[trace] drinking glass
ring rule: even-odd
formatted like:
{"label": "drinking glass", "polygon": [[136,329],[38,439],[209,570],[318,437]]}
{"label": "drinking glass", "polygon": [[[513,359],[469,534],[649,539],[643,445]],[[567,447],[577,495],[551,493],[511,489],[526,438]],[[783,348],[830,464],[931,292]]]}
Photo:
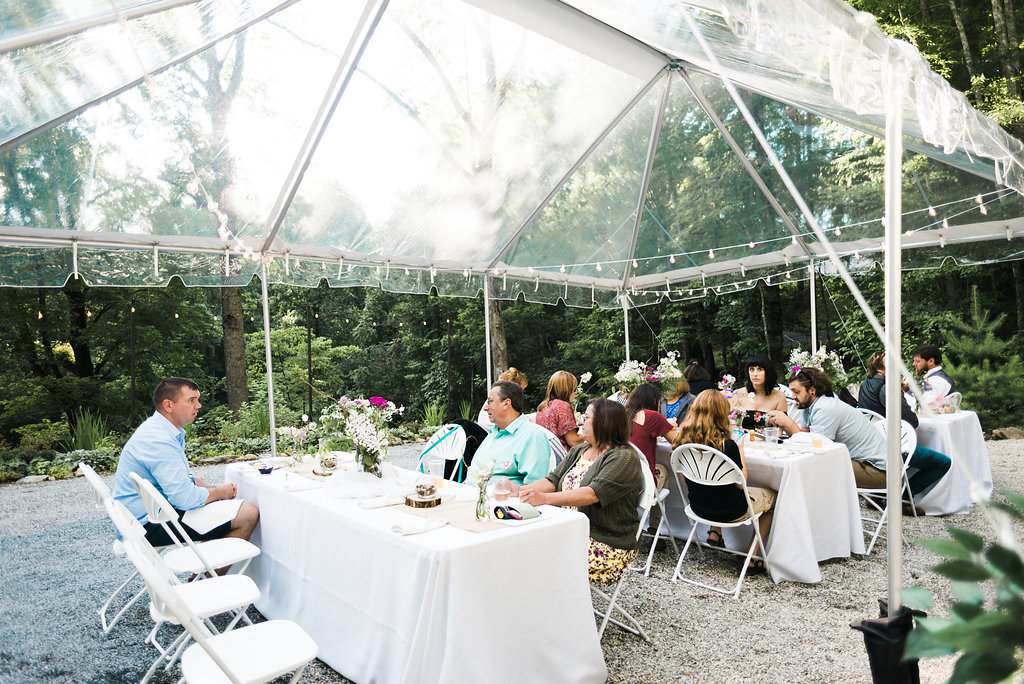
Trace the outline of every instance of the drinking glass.
{"label": "drinking glass", "polygon": [[511,493],[511,484],[507,478],[503,477],[495,478],[492,492],[495,500],[498,501],[503,502],[508,500]]}
{"label": "drinking glass", "polygon": [[778,444],[779,442],[780,428],[776,427],[766,427],[764,430],[767,443]]}
{"label": "drinking glass", "polygon": [[439,489],[443,487],[444,479],[444,465],[445,463],[443,459],[433,459],[428,462],[428,470],[430,475],[434,478],[436,486]]}

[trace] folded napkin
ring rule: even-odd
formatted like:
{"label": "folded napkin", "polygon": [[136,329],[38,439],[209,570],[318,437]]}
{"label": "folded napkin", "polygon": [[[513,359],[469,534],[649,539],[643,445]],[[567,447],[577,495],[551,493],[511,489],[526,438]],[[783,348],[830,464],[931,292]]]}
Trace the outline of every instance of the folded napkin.
{"label": "folded napkin", "polygon": [[295,492],[322,488],[324,484],[302,476],[295,473],[291,473],[285,472],[285,476],[283,487],[286,491]]}
{"label": "folded napkin", "polygon": [[392,526],[391,531],[396,534],[401,535],[408,535],[417,534],[444,527],[447,523],[445,519],[415,518],[410,518],[409,520]]}

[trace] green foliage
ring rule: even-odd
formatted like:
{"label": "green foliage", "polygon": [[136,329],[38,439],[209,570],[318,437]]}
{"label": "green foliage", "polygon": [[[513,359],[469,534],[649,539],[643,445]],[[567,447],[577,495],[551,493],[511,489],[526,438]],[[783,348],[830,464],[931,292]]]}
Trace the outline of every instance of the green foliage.
{"label": "green foliage", "polygon": [[428,426],[437,427],[443,424],[445,414],[447,409],[441,404],[437,402],[431,402],[424,405],[422,412],[424,423]]}
{"label": "green foliage", "polygon": [[1017,384],[1024,373],[1024,366],[1019,355],[1009,352],[1015,342],[998,338],[996,332],[1006,317],[1003,313],[993,320],[989,311],[982,311],[979,303],[978,290],[976,286],[972,290],[970,316],[949,321],[951,328],[946,334],[946,355],[943,364],[944,369],[954,380],[963,397],[963,405],[977,412],[982,425],[990,429],[1003,426],[1024,424],[1024,397],[1020,393],[1007,390]]}
{"label": "green foliage", "polygon": [[67,444],[67,451],[88,450],[95,450],[102,444],[108,433],[104,418],[80,407],[73,413],[73,423],[70,430],[71,436]]}
{"label": "green foliage", "polygon": [[474,421],[477,416],[477,412],[471,402],[467,400],[461,400],[459,407],[459,415],[463,420]]}
{"label": "green foliage", "polygon": [[[951,618],[926,617],[918,619],[918,627],[908,635],[904,658],[934,657],[959,652],[960,656],[949,681],[953,684],[969,683],[993,684],[1005,680],[1021,667],[1018,655],[1024,647],[1024,558],[1017,543],[1012,548],[998,541],[986,544],[984,539],[973,533],[949,525],[950,539],[928,539],[918,541],[922,546],[948,559],[935,566],[933,570],[950,580],[954,598],[950,606]],[[926,610],[932,609],[933,600],[929,592],[920,586],[903,589],[903,601],[911,607]],[[1008,501],[995,504],[999,509],[1018,520],[1024,520],[1024,497],[1010,492],[1003,492]],[[992,606],[986,605],[985,593],[978,584],[994,586]]]}
{"label": "green foliage", "polygon": [[44,419],[43,422],[24,425],[14,431],[20,438],[17,445],[26,450],[38,450],[55,451],[70,439],[70,434],[67,422],[63,419],[57,422]]}

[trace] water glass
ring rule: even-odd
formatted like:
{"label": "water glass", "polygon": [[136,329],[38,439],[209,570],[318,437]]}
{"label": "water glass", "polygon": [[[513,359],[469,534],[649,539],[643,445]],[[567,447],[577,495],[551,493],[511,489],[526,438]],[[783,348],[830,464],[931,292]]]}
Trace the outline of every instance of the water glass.
{"label": "water glass", "polygon": [[444,469],[445,461],[442,459],[432,459],[428,461],[428,471],[431,477],[433,477],[436,485],[438,489],[442,488],[444,483]]}
{"label": "water glass", "polygon": [[780,428],[776,427],[765,427],[764,430],[766,441],[771,444],[779,444]]}
{"label": "water glass", "polygon": [[499,477],[494,480],[492,492],[495,501],[504,502],[508,500],[511,493],[511,483],[506,477]]}

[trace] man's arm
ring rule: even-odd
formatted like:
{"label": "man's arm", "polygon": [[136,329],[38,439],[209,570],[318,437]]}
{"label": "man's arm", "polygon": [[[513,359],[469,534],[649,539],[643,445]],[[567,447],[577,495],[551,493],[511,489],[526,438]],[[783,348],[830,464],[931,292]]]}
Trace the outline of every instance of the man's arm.
{"label": "man's arm", "polygon": [[[156,485],[173,507],[179,510],[190,510],[201,506],[210,501],[212,490],[193,482],[178,444],[172,437],[148,445],[145,459],[145,463],[153,477]],[[226,494],[226,489],[222,489],[218,494]]]}
{"label": "man's arm", "polygon": [[548,475],[549,469],[551,449],[547,436],[538,430],[532,430],[530,436],[526,441],[523,451],[519,458],[518,469],[524,475],[523,480],[524,485],[538,480]]}

